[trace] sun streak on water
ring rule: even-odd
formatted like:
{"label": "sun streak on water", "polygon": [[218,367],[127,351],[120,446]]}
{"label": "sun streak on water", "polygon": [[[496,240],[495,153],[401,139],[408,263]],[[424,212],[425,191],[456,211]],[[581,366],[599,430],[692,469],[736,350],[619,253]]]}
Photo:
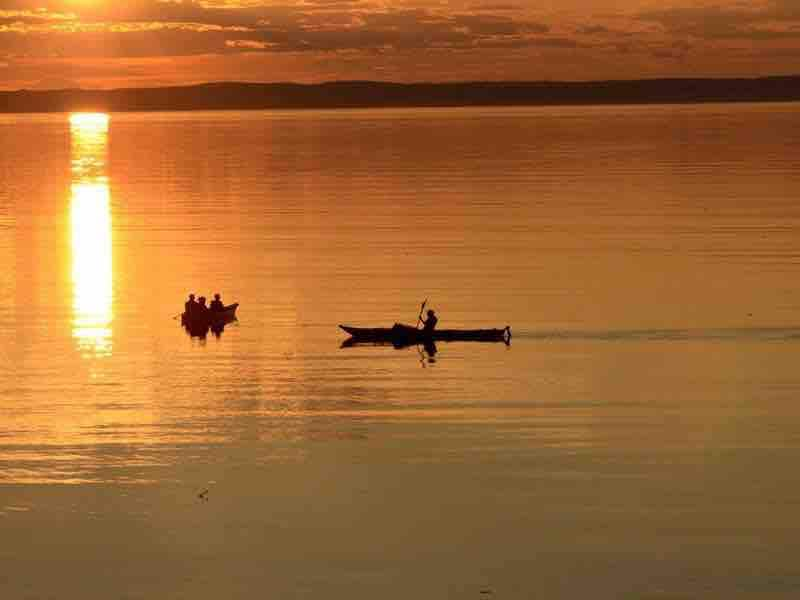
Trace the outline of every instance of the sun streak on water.
{"label": "sun streak on water", "polygon": [[112,350],[113,280],[110,194],[106,170],[106,160],[109,116],[102,114],[72,114],[70,118],[72,149],[72,175],[70,220],[71,230],[73,300],[73,336],[84,354],[98,356],[110,355]]}

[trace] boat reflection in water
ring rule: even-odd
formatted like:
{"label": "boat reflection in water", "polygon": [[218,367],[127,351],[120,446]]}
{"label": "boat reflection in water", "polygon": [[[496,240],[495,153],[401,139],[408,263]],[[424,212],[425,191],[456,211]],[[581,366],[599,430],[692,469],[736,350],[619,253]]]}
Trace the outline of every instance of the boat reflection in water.
{"label": "boat reflection in water", "polygon": [[426,363],[432,364],[436,362],[436,355],[438,351],[435,341],[429,339],[416,342],[395,340],[393,341],[364,341],[351,337],[341,343],[340,348],[368,347],[381,346],[391,346],[397,350],[401,350],[413,347],[416,347],[419,354],[421,364],[424,367]]}
{"label": "boat reflection in water", "polygon": [[207,339],[209,332],[219,339],[224,331],[226,326],[232,322],[207,323],[209,322],[184,322],[183,326],[187,334],[192,338],[203,340]]}
{"label": "boat reflection in water", "polygon": [[106,170],[109,121],[108,115],[79,113],[70,115],[71,151],[71,172],[72,178],[70,212],[71,231],[73,306],[73,335],[81,352],[88,356],[109,356],[112,351],[112,307],[113,285],[111,217],[109,185]]}

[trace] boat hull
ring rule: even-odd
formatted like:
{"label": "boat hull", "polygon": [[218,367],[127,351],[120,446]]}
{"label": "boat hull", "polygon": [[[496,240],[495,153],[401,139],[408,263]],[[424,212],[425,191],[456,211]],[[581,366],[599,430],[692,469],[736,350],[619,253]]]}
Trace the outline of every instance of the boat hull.
{"label": "boat hull", "polygon": [[363,328],[344,325],[339,325],[340,328],[351,336],[353,342],[360,343],[389,343],[400,346],[436,342],[467,341],[478,342],[499,342],[510,343],[511,333],[510,327],[499,329],[481,329],[461,330],[449,329],[435,330],[430,333],[408,325],[396,324],[390,328]]}
{"label": "boat hull", "polygon": [[235,303],[225,307],[223,311],[208,311],[205,315],[188,318],[185,312],[181,314],[181,321],[184,326],[216,325],[222,325],[236,321],[236,314],[239,304]]}

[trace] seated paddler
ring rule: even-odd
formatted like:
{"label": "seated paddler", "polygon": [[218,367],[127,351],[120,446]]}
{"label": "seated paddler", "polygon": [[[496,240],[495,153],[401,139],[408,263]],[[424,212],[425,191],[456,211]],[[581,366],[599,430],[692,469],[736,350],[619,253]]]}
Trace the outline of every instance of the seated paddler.
{"label": "seated paddler", "polygon": [[423,332],[427,334],[432,334],[438,322],[438,318],[436,317],[435,313],[431,308],[427,312],[427,319],[422,320],[423,326]]}
{"label": "seated paddler", "polygon": [[221,297],[219,293],[216,293],[209,307],[212,312],[220,312],[226,310],[221,300]]}

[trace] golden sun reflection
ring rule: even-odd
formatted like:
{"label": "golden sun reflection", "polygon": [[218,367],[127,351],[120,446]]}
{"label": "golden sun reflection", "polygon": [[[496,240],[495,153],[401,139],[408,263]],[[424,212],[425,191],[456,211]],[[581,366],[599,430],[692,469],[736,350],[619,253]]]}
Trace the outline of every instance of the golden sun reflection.
{"label": "golden sun reflection", "polygon": [[110,195],[106,169],[107,144],[109,117],[103,114],[72,114],[70,119],[72,163],[71,209],[70,213],[71,229],[73,302],[73,336],[83,352],[98,356],[111,354],[113,281]]}
{"label": "golden sun reflection", "polygon": [[70,116],[70,122],[72,126],[77,127],[84,131],[94,128],[95,129],[99,129],[106,133],[108,128],[108,124],[110,120],[109,115],[102,113],[72,113]]}

